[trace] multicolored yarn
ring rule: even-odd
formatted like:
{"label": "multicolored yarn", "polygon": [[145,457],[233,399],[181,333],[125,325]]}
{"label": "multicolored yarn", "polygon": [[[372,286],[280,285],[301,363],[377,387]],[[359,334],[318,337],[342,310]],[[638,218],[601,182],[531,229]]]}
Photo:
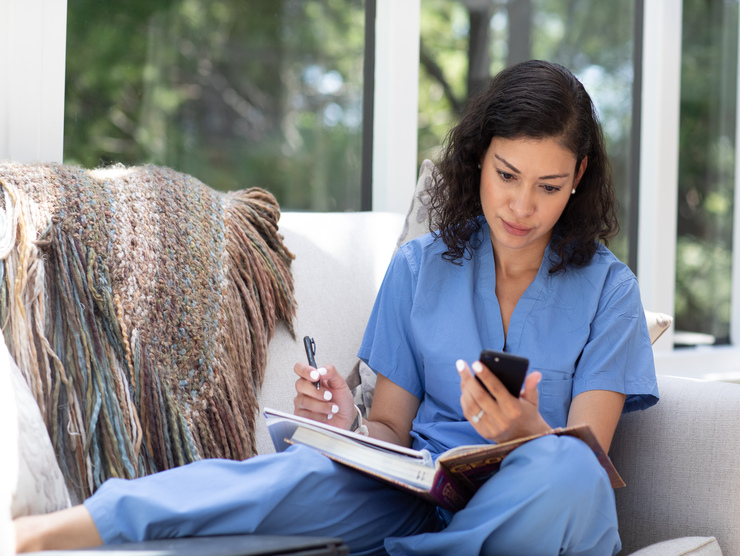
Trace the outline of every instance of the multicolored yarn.
{"label": "multicolored yarn", "polygon": [[0,319],[7,344],[36,397],[73,498],[84,499],[110,477],[132,478],[208,457],[243,459],[256,453],[254,427],[258,409],[256,395],[266,366],[267,346],[279,318],[291,325],[295,310],[290,263],[294,256],[286,249],[278,232],[279,207],[270,193],[256,188],[225,194],[217,193],[193,178],[169,169],[152,166],[90,170],[70,166],[0,163],[0,181],[4,220],[0,219]]}

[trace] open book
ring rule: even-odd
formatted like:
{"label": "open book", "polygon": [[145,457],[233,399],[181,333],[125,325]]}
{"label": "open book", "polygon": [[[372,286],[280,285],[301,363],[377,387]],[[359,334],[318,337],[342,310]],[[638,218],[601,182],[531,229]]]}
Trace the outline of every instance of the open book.
{"label": "open book", "polygon": [[292,444],[302,444],[310,447],[336,461],[402,489],[412,492],[436,504],[454,511],[462,508],[484,482],[498,470],[503,459],[517,447],[533,439],[549,434],[574,436],[585,442],[594,452],[598,460],[607,472],[613,488],[626,485],[587,425],[553,429],[548,432],[503,443],[461,446],[445,451],[434,463],[428,452],[414,450],[357,434],[276,410],[265,408],[268,429],[277,452],[283,451]]}

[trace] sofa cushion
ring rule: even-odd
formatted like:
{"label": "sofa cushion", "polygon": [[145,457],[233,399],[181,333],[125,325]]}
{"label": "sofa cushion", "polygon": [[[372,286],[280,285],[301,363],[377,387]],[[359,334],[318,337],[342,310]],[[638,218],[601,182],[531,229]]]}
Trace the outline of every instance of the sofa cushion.
{"label": "sofa cushion", "polygon": [[16,489],[19,469],[18,454],[18,418],[14,393],[14,386],[10,372],[10,363],[11,359],[3,340],[0,351],[0,444],[3,448],[3,453],[0,459],[0,556],[5,556],[15,554],[15,535],[11,510],[11,506]]}
{"label": "sofa cushion", "polygon": [[631,556],[722,556],[722,551],[717,541],[714,537],[684,537],[658,543],[634,552]]}
{"label": "sofa cushion", "polygon": [[423,161],[421,165],[417,182],[408,212],[396,243],[396,249],[405,243],[430,231],[429,227],[430,213],[430,191],[434,185],[436,177],[436,168],[433,162],[427,159]]}
{"label": "sofa cushion", "polygon": [[0,482],[9,484],[12,491],[11,513],[13,517],[47,513],[69,507],[71,502],[63,475],[60,469],[39,408],[23,376],[7,350],[4,340],[0,334],[0,372],[5,380],[10,380],[9,389],[3,393],[11,397],[9,405],[2,404],[3,409],[11,411],[2,421],[6,434],[12,431],[18,435],[11,446],[3,443],[7,451],[3,458],[9,464],[17,465],[17,475],[9,469],[0,475]]}
{"label": "sofa cushion", "polygon": [[737,415],[740,404],[740,384],[710,382],[658,375],[658,384],[662,400],[647,412],[637,412],[623,415],[616,429],[610,452],[611,459],[628,486],[615,490],[620,529],[625,554],[664,540],[687,536],[714,536],[726,554],[740,554],[740,499],[738,495],[740,488],[740,436],[737,432]]}
{"label": "sofa cushion", "polygon": [[665,314],[646,310],[645,313],[651,343],[655,343],[660,336],[669,328],[673,321],[673,317]]}

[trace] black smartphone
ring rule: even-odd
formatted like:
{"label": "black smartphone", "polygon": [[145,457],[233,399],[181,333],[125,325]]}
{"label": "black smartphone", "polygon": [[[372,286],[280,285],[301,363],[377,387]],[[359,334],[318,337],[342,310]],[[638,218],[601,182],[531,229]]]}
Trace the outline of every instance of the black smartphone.
{"label": "black smartphone", "polygon": [[529,363],[528,359],[507,353],[489,350],[483,350],[480,355],[479,359],[502,383],[514,397],[519,397],[527,371]]}

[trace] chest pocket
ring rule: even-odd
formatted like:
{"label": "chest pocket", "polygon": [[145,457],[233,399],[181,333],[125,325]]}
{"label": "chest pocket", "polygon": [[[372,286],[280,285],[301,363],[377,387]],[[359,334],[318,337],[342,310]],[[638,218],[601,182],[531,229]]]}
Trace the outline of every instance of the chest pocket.
{"label": "chest pocket", "polygon": [[573,381],[571,377],[563,375],[562,373],[542,370],[543,377],[538,386],[539,398],[539,409],[540,413],[547,423],[552,427],[561,427],[566,425],[569,410],[572,398],[572,387]]}

